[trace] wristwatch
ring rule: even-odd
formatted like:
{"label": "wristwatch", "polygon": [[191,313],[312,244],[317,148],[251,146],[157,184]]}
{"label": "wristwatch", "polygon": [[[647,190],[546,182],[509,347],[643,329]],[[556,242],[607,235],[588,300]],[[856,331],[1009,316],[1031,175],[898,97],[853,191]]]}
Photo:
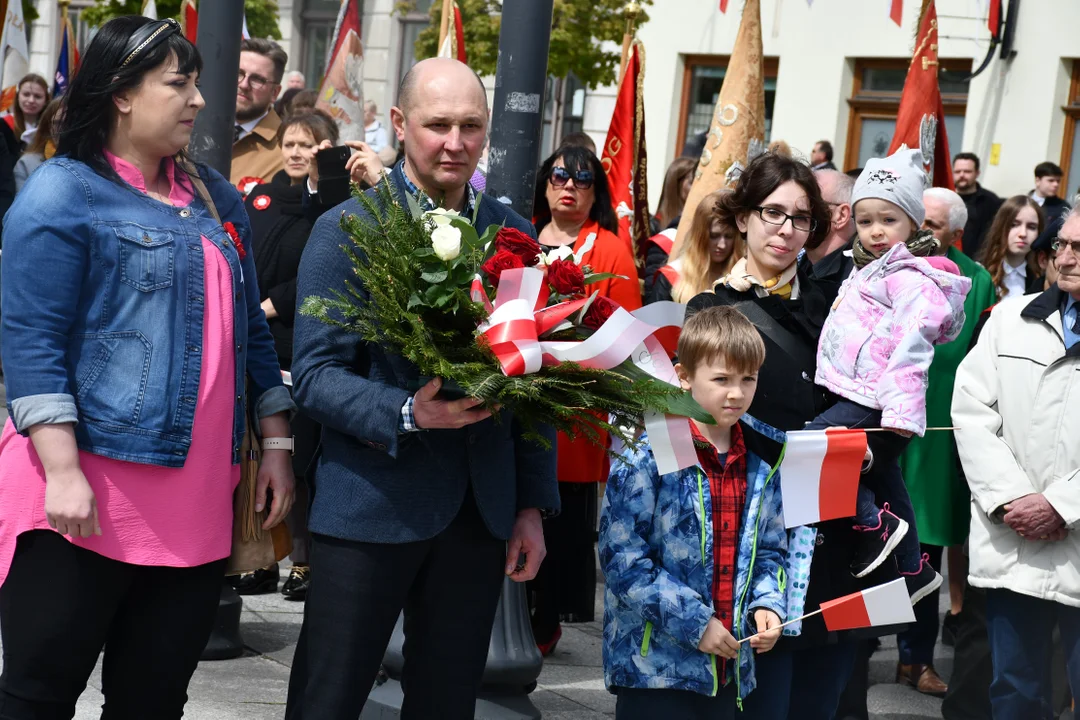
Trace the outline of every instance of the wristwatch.
{"label": "wristwatch", "polygon": [[270,437],[262,439],[262,450],[289,450],[291,455],[295,453],[294,442],[294,437],[280,438],[282,437]]}

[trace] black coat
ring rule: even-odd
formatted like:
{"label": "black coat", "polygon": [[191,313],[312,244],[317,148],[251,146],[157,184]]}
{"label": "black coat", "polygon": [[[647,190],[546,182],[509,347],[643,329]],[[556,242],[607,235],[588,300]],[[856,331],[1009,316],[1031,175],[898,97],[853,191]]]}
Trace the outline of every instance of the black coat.
{"label": "black coat", "polygon": [[252,229],[252,244],[261,300],[270,299],[279,316],[268,321],[282,369],[290,369],[293,355],[293,328],[297,304],[296,281],[300,260],[315,221],[324,212],[332,207],[319,202],[319,195],[308,195],[305,184],[293,185],[283,169],[277,173],[269,183],[256,186],[248,195],[245,202]]}
{"label": "black coat", "polygon": [[976,191],[972,194],[961,196],[968,211],[968,218],[962,239],[962,250],[970,258],[977,259],[984,240],[1003,201],[1000,197],[976,183]]}
{"label": "black coat", "polygon": [[[825,289],[801,268],[798,272],[800,295],[795,301],[774,296],[759,298],[752,292],[741,293],[722,286],[713,293],[703,293],[691,299],[687,308],[688,315],[708,307],[752,303],[766,313],[772,322],[786,330],[796,357],[786,351],[775,341],[756,323],[766,345],[766,359],[760,371],[756,394],[748,412],[754,417],[782,430],[799,430],[834,402],[833,396],[814,384],[818,339],[832,302]],[[897,578],[896,570],[878,570],[860,581],[852,577],[850,570],[854,540],[851,519],[842,519],[817,524],[818,536],[807,590],[806,607],[807,612],[817,609],[821,603]],[[818,646],[837,641],[841,634],[828,632],[819,614],[805,621],[801,637],[780,639],[780,647],[790,649]],[[898,632],[895,626],[887,630],[879,628],[842,634],[850,638],[879,636]]]}

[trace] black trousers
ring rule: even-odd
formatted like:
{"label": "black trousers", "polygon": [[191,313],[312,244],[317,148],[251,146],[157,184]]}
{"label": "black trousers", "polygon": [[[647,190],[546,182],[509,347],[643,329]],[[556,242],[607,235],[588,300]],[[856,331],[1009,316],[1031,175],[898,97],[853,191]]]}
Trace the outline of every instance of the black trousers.
{"label": "black trousers", "polygon": [[[616,720],[657,720],[663,718],[671,718],[675,720],[733,720],[737,717],[736,706],[736,688],[733,679],[727,686],[719,688],[716,696],[708,696],[689,691],[662,689],[617,688]],[[747,720],[753,717],[748,715]]]}
{"label": "black trousers", "polygon": [[224,575],[225,560],[189,568],[138,566],[116,561],[76,546],[55,532],[38,530],[19,535],[10,573],[0,590],[0,633],[3,645],[3,672],[0,676],[0,720],[69,720],[103,649],[103,720],[169,720],[182,717],[188,684],[212,630]]}
{"label": "black trousers", "polygon": [[404,609],[403,719],[472,720],[487,655],[490,636],[504,576],[506,543],[489,534],[469,489],[460,512],[448,528],[431,540],[400,544],[362,543],[313,534],[311,583],[306,602],[304,620],[293,663],[286,714],[287,720],[357,720],[367,700],[398,616]]}

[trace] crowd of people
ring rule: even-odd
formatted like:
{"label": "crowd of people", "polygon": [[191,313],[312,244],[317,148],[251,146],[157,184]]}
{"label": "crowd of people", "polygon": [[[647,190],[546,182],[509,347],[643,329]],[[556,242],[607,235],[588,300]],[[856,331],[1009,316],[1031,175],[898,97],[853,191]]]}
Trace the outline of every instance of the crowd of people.
{"label": "crowd of people", "polygon": [[[256,506],[291,529],[294,552],[282,595],[306,603],[285,712],[288,719],[359,717],[400,613],[405,613],[404,717],[472,718],[504,579],[526,583],[533,634],[542,655],[554,653],[565,623],[593,621],[598,556],[606,587],[603,648],[606,685],[617,697],[616,717],[735,717],[737,706],[754,719],[865,719],[868,661],[882,635],[898,634],[897,681],[942,698],[948,719],[1046,717],[1065,706],[1080,683],[1080,547],[1070,533],[1080,517],[1078,433],[1068,415],[1080,349],[1080,213],[1059,197],[1062,170],[1050,162],[1036,165],[1034,190],[1003,199],[979,184],[980,158],[963,152],[953,159],[954,191],[928,187],[919,151],[902,151],[847,173],[836,170],[829,141],[816,142],[806,161],[780,140],[746,166],[734,186],[704,196],[676,250],[676,233],[698,164],[692,152],[669,165],[647,247],[634,248],[620,228],[597,149],[583,132],[568,136],[540,166],[531,219],[483,194],[489,118],[486,90],[473,71],[451,59],[424,60],[407,73],[385,127],[373,102],[364,104],[365,141],[350,141],[341,171],[328,176],[319,154],[341,145],[337,125],[275,42],[245,38],[241,48],[230,178],[190,161],[185,150],[203,101],[196,85],[203,60],[173,22],[123,17],[100,28],[64,98],[50,101],[45,79],[27,75],[0,132],[0,211],[7,210],[2,277],[2,348],[11,416],[0,439],[0,621],[5,657],[0,683],[0,718],[69,718],[103,647],[105,706],[118,717],[181,717],[188,683],[210,634],[232,534],[233,500],[249,421],[263,440]],[[297,310],[300,300],[346,290],[369,297],[341,256],[341,215],[368,213],[348,192],[386,181],[397,199],[419,195],[485,225],[511,226],[605,275],[589,291],[628,310],[667,300],[687,305],[687,319],[673,351],[680,383],[717,422],[689,421],[698,463],[678,473],[659,475],[647,435],[616,462],[598,445],[550,432],[551,449],[531,441],[506,408],[495,418],[473,398],[449,399],[406,360]],[[777,473],[787,431],[832,427],[872,428],[854,516],[786,530]],[[819,615],[784,626],[832,598],[903,577],[917,620],[910,625],[831,633]],[[950,608],[940,635],[957,649],[951,683],[934,669],[941,569],[948,559]],[[229,578],[240,594],[279,592],[277,564]]]}

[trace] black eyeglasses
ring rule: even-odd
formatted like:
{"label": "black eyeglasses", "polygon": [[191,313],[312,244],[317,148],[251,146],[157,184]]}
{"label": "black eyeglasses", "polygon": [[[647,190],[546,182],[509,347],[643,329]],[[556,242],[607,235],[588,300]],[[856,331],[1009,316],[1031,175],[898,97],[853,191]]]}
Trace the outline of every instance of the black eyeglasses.
{"label": "black eyeglasses", "polygon": [[247,79],[249,86],[254,90],[260,90],[272,81],[258,74],[248,74],[242,70],[238,70],[238,85]]}
{"label": "black eyeglasses", "polygon": [[776,208],[763,206],[759,206],[754,208],[763,222],[773,225],[782,226],[790,219],[793,229],[800,231],[811,232],[815,230],[817,226],[817,221],[810,216],[804,215],[790,215]]}
{"label": "black eyeglasses", "polygon": [[584,190],[588,189],[593,186],[594,178],[593,173],[588,170],[579,170],[572,175],[563,167],[554,167],[551,172],[550,181],[551,185],[555,187],[562,187],[566,185],[567,181],[572,179],[576,188]]}
{"label": "black eyeglasses", "polygon": [[1051,245],[1051,247],[1056,254],[1060,256],[1066,248],[1070,249],[1074,257],[1080,259],[1080,240],[1071,241],[1058,237],[1060,238],[1055,238]]}

